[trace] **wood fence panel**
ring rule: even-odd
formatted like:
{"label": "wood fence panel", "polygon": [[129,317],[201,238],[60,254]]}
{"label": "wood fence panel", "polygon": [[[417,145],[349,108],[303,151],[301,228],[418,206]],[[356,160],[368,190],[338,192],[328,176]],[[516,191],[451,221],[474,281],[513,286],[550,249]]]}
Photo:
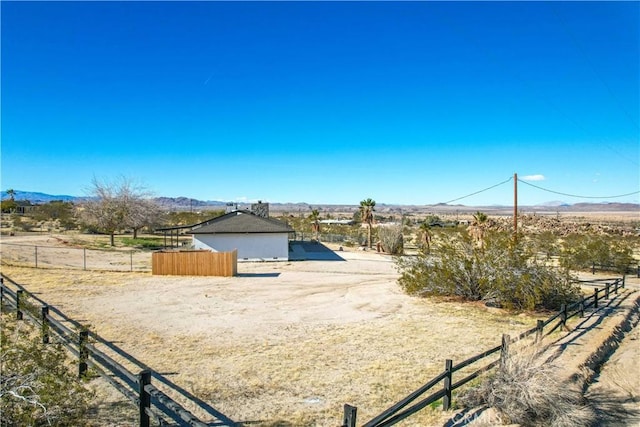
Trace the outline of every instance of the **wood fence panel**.
{"label": "wood fence panel", "polygon": [[215,252],[203,250],[198,250],[194,251],[166,251],[154,252],[152,255],[152,275],[181,275],[204,276],[220,276],[229,277],[237,275],[237,250],[229,252]]}

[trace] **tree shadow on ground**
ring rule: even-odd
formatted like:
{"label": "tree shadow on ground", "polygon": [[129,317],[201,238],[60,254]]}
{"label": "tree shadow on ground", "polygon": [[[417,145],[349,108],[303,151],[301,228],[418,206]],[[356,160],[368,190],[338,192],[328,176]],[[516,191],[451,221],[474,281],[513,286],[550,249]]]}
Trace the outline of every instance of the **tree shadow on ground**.
{"label": "tree shadow on ground", "polygon": [[621,426],[640,425],[640,401],[637,397],[602,391],[597,391],[589,390],[585,397],[587,401],[594,409],[596,413],[598,426]]}

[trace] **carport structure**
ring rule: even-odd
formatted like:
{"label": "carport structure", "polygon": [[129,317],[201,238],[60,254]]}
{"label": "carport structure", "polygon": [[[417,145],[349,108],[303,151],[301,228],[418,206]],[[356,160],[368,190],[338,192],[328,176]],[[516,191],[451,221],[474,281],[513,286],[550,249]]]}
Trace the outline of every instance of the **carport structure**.
{"label": "carport structure", "polygon": [[[181,230],[190,229],[195,225],[191,225],[175,226],[171,227],[159,228],[154,231],[163,232],[164,236],[164,248],[170,248],[179,247],[179,238]],[[169,245],[167,245],[167,238],[169,235]],[[173,237],[175,233],[175,246]],[[182,235],[188,234],[190,233],[182,233]]]}

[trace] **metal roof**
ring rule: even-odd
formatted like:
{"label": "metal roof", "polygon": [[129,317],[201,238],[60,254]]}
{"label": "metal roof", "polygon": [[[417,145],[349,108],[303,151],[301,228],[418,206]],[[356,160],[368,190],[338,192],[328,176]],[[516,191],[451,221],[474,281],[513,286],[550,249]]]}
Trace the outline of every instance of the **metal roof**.
{"label": "metal roof", "polygon": [[192,228],[190,234],[211,234],[234,233],[238,234],[247,233],[289,233],[294,231],[290,226],[280,221],[274,219],[266,218],[256,215],[248,211],[235,211],[194,226]]}

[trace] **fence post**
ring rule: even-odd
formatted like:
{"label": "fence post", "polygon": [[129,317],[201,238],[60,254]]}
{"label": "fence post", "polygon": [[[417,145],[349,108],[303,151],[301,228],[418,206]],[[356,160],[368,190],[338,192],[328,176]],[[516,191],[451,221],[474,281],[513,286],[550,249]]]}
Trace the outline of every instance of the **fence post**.
{"label": "fence post", "polygon": [[501,354],[500,358],[501,362],[501,366],[504,366],[506,362],[509,355],[510,336],[506,334],[502,334]]}
{"label": "fence post", "polygon": [[567,306],[566,304],[562,304],[561,307],[561,328],[568,329],[566,328],[567,314]]}
{"label": "fence post", "polygon": [[444,387],[445,395],[443,398],[443,410],[448,411],[451,405],[452,391],[451,387],[452,383],[452,368],[453,364],[451,359],[446,359],[445,364],[445,371],[446,375],[444,379]]}
{"label": "fence post", "polygon": [[138,377],[139,393],[139,411],[140,427],[150,427],[150,418],[146,411],[150,407],[151,403],[151,397],[149,393],[145,390],[145,386],[151,384],[151,370],[145,369],[139,373]]}
{"label": "fence post", "polygon": [[35,252],[35,268],[38,268],[38,247],[36,246],[34,246]]}
{"label": "fence post", "polygon": [[610,285],[608,282],[605,286],[605,299],[609,299],[610,295]]}
{"label": "fence post", "polygon": [[86,248],[83,248],[83,270],[84,270],[88,269],[86,267]]}
{"label": "fence post", "polygon": [[133,251],[131,251],[130,254],[130,271],[133,272]]}
{"label": "fence post", "polygon": [[537,343],[541,342],[543,334],[544,322],[543,320],[537,320],[536,331],[536,335],[535,342]]}
{"label": "fence post", "polygon": [[594,290],[594,309],[597,309],[598,307],[598,294],[599,290],[600,289],[596,288]]}
{"label": "fence post", "polygon": [[618,294],[618,290],[620,282],[620,279],[619,279],[615,281],[614,286],[614,292],[617,296]]}
{"label": "fence post", "polygon": [[2,309],[4,302],[4,278],[0,277],[0,310]]}
{"label": "fence post", "polygon": [[584,316],[584,309],[585,305],[584,302],[585,300],[584,295],[581,300],[579,305],[580,313],[580,317],[583,318]]}
{"label": "fence post", "polygon": [[596,266],[595,268],[595,263],[592,263],[592,274],[595,274],[595,270]]}
{"label": "fence post", "polygon": [[41,307],[42,321],[42,340],[43,344],[48,344],[50,340],[49,335],[49,321],[48,317],[49,313],[49,309],[48,305],[44,305]]}
{"label": "fence post", "polygon": [[88,330],[84,329],[79,332],[79,339],[78,343],[79,347],[79,378],[85,378],[86,376],[88,366],[87,364],[88,354],[88,350],[86,346],[88,339]]}
{"label": "fence post", "polygon": [[356,425],[357,407],[352,406],[347,404],[344,405],[343,427],[356,427]]}
{"label": "fence post", "polygon": [[21,300],[24,293],[23,289],[18,289],[16,292],[16,319],[18,320],[22,320],[23,318],[23,313],[21,310]]}

